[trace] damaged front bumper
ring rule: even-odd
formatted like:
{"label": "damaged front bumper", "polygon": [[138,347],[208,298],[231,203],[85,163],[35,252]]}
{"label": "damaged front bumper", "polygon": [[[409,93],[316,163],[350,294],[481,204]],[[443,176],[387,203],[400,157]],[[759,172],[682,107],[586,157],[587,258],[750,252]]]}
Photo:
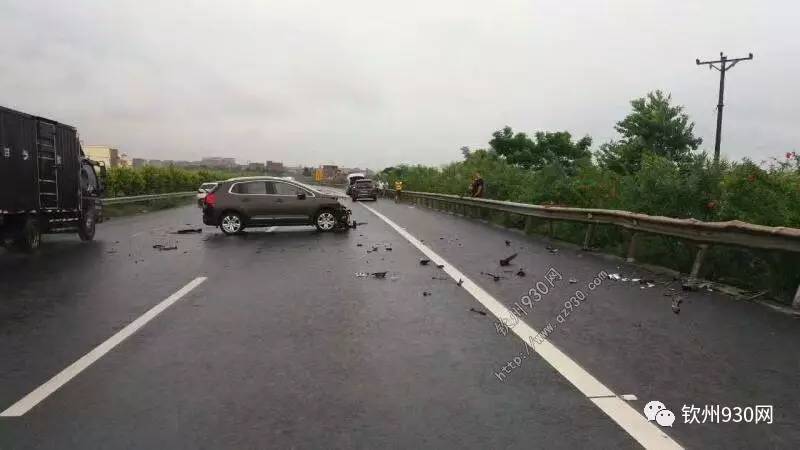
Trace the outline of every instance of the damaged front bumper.
{"label": "damaged front bumper", "polygon": [[351,228],[355,228],[354,221],[351,224],[351,219],[352,211],[342,205],[338,208],[336,212],[337,222],[337,230],[347,230]]}

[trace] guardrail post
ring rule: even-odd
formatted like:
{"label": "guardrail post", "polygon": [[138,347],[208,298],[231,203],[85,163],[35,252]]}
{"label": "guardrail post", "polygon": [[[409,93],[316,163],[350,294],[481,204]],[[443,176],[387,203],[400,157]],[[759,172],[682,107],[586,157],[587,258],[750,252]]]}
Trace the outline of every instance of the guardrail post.
{"label": "guardrail post", "polygon": [[524,231],[527,234],[533,234],[534,230],[534,217],[532,216],[526,216],[525,220]]}
{"label": "guardrail post", "polygon": [[635,257],[636,247],[639,233],[635,232],[632,232],[628,248],[626,262],[635,262]]}
{"label": "guardrail post", "polygon": [[697,280],[702,264],[704,258],[708,248],[708,244],[700,244],[698,247],[693,264],[688,280],[689,284],[694,284]]}
{"label": "guardrail post", "polygon": [[800,286],[798,286],[792,305],[794,309],[800,310]]}
{"label": "guardrail post", "polygon": [[593,223],[589,223],[587,227],[585,235],[582,249],[585,250],[589,250],[590,248],[591,238],[593,233],[594,225]]}

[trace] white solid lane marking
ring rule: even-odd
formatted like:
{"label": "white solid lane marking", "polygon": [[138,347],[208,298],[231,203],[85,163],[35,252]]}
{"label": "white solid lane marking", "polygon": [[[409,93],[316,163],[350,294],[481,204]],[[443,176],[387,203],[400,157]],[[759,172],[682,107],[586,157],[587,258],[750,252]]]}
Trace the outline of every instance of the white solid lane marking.
{"label": "white solid lane marking", "polygon": [[[518,324],[511,328],[520,338],[584,395],[645,448],[672,449],[681,449],[681,446],[627,403],[619,398],[607,387],[546,339],[538,336],[542,343],[535,346],[529,345],[539,333],[520,319]],[[463,280],[462,287],[495,316],[499,319],[510,317],[512,312],[439,255],[390,219],[367,205],[361,205],[385,222],[436,264],[444,264],[443,270],[455,280]]]}
{"label": "white solid lane marking", "polygon": [[266,233],[272,233],[278,227],[276,226],[271,226],[266,229]]}
{"label": "white solid lane marking", "polygon": [[197,277],[179,290],[156,305],[115,334],[30,393],[2,412],[0,416],[5,417],[17,417],[23,415],[103,356],[173,304],[206,280],[206,277]]}

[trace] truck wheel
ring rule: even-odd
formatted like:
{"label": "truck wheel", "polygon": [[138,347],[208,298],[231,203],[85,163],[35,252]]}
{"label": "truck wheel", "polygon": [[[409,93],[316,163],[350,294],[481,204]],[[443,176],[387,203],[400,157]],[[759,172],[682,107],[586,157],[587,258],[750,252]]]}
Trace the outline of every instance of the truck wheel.
{"label": "truck wheel", "polygon": [[40,246],[41,242],[41,230],[38,222],[33,216],[27,216],[21,230],[21,235],[15,242],[17,248],[23,251],[29,252],[37,250]]}
{"label": "truck wheel", "polygon": [[78,235],[82,241],[92,241],[95,235],[96,227],[95,213],[93,209],[87,211],[81,219],[78,231]]}

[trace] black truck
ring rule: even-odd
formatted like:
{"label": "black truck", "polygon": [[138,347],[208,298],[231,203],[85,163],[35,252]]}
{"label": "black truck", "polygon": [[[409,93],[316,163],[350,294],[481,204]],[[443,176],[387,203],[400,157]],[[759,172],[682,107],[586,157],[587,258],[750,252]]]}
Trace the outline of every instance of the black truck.
{"label": "black truck", "polygon": [[94,239],[95,224],[102,221],[102,203],[100,198],[104,191],[106,171],[104,165],[86,158],[82,150],[75,128],[55,121],[0,107],[0,245],[12,249],[30,251],[39,247],[42,233],[77,233],[82,241]]}

